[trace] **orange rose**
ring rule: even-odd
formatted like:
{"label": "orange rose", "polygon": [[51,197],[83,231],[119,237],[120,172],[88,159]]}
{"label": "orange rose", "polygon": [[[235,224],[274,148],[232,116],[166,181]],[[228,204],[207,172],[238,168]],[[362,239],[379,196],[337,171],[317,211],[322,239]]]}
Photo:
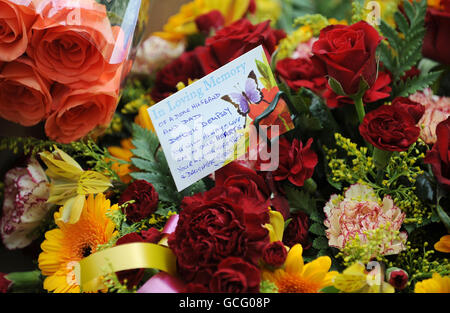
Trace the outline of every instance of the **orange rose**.
{"label": "orange rose", "polygon": [[36,18],[34,9],[21,5],[15,4],[14,1],[0,0],[0,61],[12,61],[18,58],[26,51],[29,39],[29,35],[32,25]]}
{"label": "orange rose", "polygon": [[3,68],[0,72],[0,116],[6,119],[25,126],[32,126],[38,123],[48,116],[51,110],[52,98],[50,94],[50,82],[41,76],[32,61],[26,57],[22,57],[14,61],[5,64]]}
{"label": "orange rose", "polygon": [[105,85],[94,85],[86,89],[71,89],[65,86],[57,85],[54,89],[54,106],[55,111],[48,118],[45,125],[45,130],[48,137],[60,143],[68,143],[79,139],[87,135],[98,126],[105,126],[111,121],[117,105],[118,99],[118,86],[122,71],[121,68],[117,72],[116,77]]}
{"label": "orange rose", "polygon": [[123,33],[119,27],[112,27],[107,16],[105,6],[97,3],[93,0],[76,0],[76,7],[68,1],[61,1],[43,0],[37,2],[37,11],[41,13],[32,28],[33,34],[27,53],[35,60],[37,66],[43,75],[57,82],[68,85],[72,88],[86,88],[94,83],[104,84],[113,78],[122,61],[123,51],[117,48],[121,43],[115,44],[120,34],[123,41]]}

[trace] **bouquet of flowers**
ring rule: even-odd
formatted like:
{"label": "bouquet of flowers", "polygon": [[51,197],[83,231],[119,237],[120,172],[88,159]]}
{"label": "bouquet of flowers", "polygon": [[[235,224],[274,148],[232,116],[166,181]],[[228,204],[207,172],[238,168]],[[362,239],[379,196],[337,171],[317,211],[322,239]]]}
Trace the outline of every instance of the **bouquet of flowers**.
{"label": "bouquet of flowers", "polygon": [[[70,1],[30,1],[29,5],[0,0],[0,116],[28,127],[44,120],[47,139],[28,137],[1,137],[0,149],[20,154],[16,166],[7,169],[2,186],[3,203],[0,230],[3,245],[9,250],[20,249],[35,262],[34,270],[0,273],[0,292],[71,292],[156,293],[161,292],[232,293],[450,293],[450,214],[450,43],[450,1],[443,0],[318,1],[304,0],[192,1],[182,6],[163,28],[142,42],[132,68],[127,56],[131,41],[109,12],[110,7],[102,1],[79,1],[81,24],[62,23],[71,13]],[[252,112],[251,119],[265,125],[284,125],[282,134],[258,143],[257,150],[278,146],[277,167],[267,172],[268,159],[262,157],[237,159],[179,192],[147,109],[260,45],[271,66],[257,66],[265,88],[261,92],[273,105],[269,116],[265,109]],[[120,81],[128,73],[129,78],[120,94]],[[116,58],[114,46],[125,47]]]}

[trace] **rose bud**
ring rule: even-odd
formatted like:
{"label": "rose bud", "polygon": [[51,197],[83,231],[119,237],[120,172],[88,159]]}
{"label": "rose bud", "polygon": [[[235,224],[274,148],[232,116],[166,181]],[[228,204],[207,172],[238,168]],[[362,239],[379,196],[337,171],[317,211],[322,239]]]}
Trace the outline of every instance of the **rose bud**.
{"label": "rose bud", "polygon": [[287,255],[287,251],[284,245],[281,241],[277,241],[268,244],[264,247],[262,256],[263,260],[267,265],[275,267],[279,267],[283,265],[286,259]]}
{"label": "rose bud", "polygon": [[387,269],[387,272],[386,272],[389,284],[393,286],[396,290],[401,290],[405,288],[408,282],[409,277],[407,272],[402,269],[394,267]]}

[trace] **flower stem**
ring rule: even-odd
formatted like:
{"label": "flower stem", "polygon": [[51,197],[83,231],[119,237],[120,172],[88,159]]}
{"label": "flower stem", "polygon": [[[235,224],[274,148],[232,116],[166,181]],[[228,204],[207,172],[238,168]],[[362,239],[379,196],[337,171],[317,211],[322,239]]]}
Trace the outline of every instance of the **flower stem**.
{"label": "flower stem", "polygon": [[391,151],[387,151],[379,149],[375,147],[374,146],[373,157],[374,163],[377,170],[377,174],[376,179],[377,184],[381,184],[384,177],[384,174],[385,168],[389,161],[391,157],[392,153]]}
{"label": "flower stem", "polygon": [[358,117],[360,123],[362,123],[363,119],[365,115],[365,111],[363,102],[362,97],[357,97],[353,99],[354,101],[354,102]]}

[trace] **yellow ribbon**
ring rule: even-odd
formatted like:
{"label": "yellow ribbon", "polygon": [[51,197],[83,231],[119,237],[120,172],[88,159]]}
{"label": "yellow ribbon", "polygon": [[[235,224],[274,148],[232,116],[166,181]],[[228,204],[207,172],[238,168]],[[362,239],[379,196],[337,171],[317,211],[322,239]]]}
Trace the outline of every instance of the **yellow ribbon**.
{"label": "yellow ribbon", "polygon": [[160,270],[172,275],[176,275],[176,257],[170,249],[156,244],[146,243],[129,243],[103,250],[93,254],[83,259],[76,265],[74,270],[78,282],[82,290],[86,292],[91,291],[96,291],[103,288],[101,277],[107,274],[119,271],[142,268],[152,268]]}

